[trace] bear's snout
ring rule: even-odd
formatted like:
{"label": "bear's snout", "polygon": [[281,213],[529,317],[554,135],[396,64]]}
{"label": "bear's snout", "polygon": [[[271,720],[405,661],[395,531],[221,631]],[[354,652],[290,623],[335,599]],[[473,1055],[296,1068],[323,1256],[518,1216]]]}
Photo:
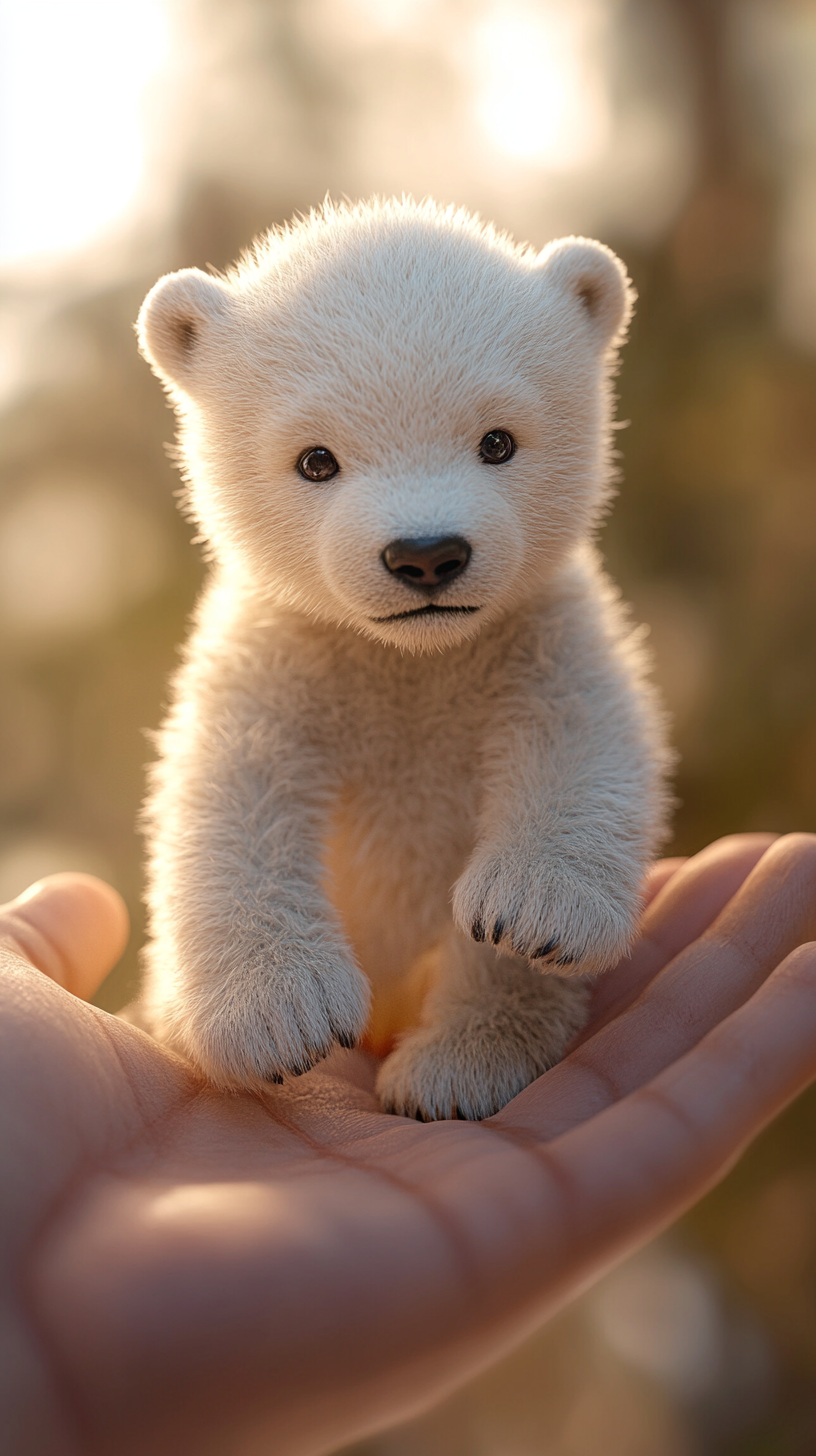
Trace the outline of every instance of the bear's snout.
{"label": "bear's snout", "polygon": [[428,538],[402,539],[394,540],[386,546],[381,555],[381,560],[391,574],[405,581],[408,585],[427,592],[447,584],[462,574],[468,565],[472,552],[469,542],[459,535]]}

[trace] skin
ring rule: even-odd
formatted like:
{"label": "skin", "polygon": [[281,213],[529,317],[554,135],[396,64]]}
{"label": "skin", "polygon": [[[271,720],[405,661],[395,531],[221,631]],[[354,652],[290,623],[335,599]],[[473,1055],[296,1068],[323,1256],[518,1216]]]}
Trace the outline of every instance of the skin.
{"label": "skin", "polygon": [[0,1071],[3,1110],[2,1307],[4,1450],[11,1456],[269,1456],[321,1452],[417,1412],[490,1363],[615,1262],[661,1230],[722,1177],[751,1138],[816,1075],[816,837],[751,835],[722,840],[688,862],[665,861],[651,873],[641,936],[632,955],[597,983],[591,1024],[569,1056],[486,1123],[418,1123],[378,1112],[372,1089],[377,1063],[362,1053],[339,1051],[311,1074],[261,1095],[218,1093],[140,1031],[84,1003],[122,949],[127,920],[116,892],[90,878],[66,874],[43,882],[2,912]]}

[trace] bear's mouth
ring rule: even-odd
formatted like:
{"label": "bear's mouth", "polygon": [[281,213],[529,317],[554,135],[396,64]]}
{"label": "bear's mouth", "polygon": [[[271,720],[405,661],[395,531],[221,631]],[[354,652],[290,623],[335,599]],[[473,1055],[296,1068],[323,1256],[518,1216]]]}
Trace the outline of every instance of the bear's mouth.
{"label": "bear's mouth", "polygon": [[447,606],[430,603],[422,607],[394,614],[380,618],[373,618],[372,620],[379,623],[389,622],[422,616],[457,614],[472,614],[482,609],[479,605],[457,605]]}

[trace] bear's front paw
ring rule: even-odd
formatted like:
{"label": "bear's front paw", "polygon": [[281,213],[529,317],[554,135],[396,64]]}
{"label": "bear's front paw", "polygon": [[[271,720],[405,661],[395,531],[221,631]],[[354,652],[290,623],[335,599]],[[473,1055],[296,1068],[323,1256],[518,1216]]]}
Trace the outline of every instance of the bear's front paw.
{"label": "bear's front paw", "polygon": [[294,955],[291,950],[285,960],[278,954],[268,962],[249,960],[219,978],[217,986],[185,998],[185,1004],[168,1009],[173,1040],[215,1084],[230,1088],[259,1088],[268,1083],[281,1083],[286,1075],[302,1075],[328,1054],[334,1044],[353,1047],[366,1026],[371,992],[364,976],[351,962],[313,945]]}
{"label": "bear's front paw", "polygon": [[605,970],[626,953],[635,931],[640,908],[637,867],[624,874],[618,866],[552,857],[528,860],[513,850],[489,855],[467,869],[454,891],[454,916],[461,929],[476,941],[489,942],[562,974],[589,974]]}

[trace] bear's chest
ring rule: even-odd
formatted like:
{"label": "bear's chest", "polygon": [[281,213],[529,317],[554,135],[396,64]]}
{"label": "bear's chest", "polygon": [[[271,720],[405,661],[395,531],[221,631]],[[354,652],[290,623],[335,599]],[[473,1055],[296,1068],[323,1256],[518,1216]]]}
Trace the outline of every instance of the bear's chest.
{"label": "bear's chest", "polygon": [[353,729],[342,733],[336,745],[338,791],[324,847],[328,894],[342,920],[362,966],[375,986],[401,981],[418,958],[439,940],[450,920],[450,893],[473,848],[480,801],[480,766],[485,717],[477,694],[438,674],[436,681],[406,673],[407,680],[390,685],[390,691],[368,699],[368,712],[354,716]]}
{"label": "bear's chest", "polygon": [[419,671],[416,664],[407,664],[401,674],[394,673],[375,694],[370,692],[364,710],[352,704],[345,744],[337,764],[342,802],[369,834],[375,825],[381,825],[388,834],[419,834],[424,839],[442,841],[452,833],[457,839],[473,817],[479,788],[481,751],[490,716],[490,706],[476,684],[439,663],[434,671]]}
{"label": "bear's chest", "polygon": [[430,860],[447,859],[451,847],[469,836],[478,809],[482,723],[461,704],[459,711],[439,714],[383,713],[378,724],[369,721],[361,726],[340,770],[337,820],[343,822],[350,852],[353,844],[355,860],[374,857],[385,867],[398,843],[400,860],[417,853]]}

